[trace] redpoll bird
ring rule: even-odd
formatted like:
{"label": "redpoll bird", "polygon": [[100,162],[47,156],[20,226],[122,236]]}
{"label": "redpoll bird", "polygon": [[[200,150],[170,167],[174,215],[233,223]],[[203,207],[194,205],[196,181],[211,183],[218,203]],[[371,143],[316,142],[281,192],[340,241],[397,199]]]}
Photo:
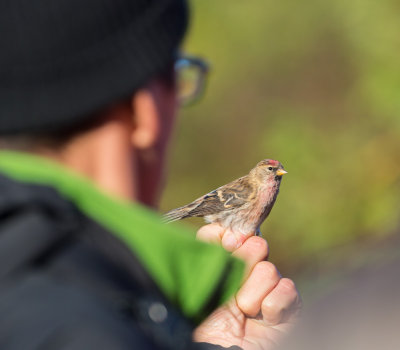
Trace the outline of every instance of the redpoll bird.
{"label": "redpoll bird", "polygon": [[170,222],[190,217],[204,217],[206,222],[211,223],[217,223],[226,228],[230,228],[235,232],[240,232],[246,235],[255,232],[256,235],[261,235],[260,230],[260,226],[269,214],[274,204],[278,194],[282,176],[287,173],[284,169],[281,163],[275,160],[265,159],[258,163],[248,174],[209,193],[184,206],[172,210],[163,215],[166,222]]}

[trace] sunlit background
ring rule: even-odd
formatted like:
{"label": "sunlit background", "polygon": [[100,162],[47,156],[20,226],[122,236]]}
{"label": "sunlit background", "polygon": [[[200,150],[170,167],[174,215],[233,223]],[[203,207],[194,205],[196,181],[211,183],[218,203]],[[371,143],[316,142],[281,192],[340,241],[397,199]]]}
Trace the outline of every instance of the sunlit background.
{"label": "sunlit background", "polygon": [[[284,274],[294,278],[301,288],[306,288],[308,281],[359,263],[358,256],[364,246],[372,247],[396,232],[400,222],[400,7],[397,1],[385,0],[370,2],[355,0],[317,1],[268,1],[262,0],[238,1],[193,0],[191,29],[185,43],[185,51],[203,56],[211,63],[212,69],[206,93],[202,101],[193,106],[182,109],[171,151],[168,183],[161,208],[165,210],[180,206],[246,173],[261,159],[272,158],[282,162],[289,174],[285,175],[277,202],[270,216],[261,229],[270,246],[270,258]],[[196,229],[202,220],[190,220],[183,223]]]}

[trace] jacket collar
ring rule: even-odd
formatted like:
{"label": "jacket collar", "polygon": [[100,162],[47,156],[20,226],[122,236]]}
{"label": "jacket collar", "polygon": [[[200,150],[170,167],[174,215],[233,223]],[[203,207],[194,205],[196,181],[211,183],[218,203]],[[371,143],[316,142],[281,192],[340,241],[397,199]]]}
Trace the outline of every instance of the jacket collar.
{"label": "jacket collar", "polygon": [[76,205],[83,213],[97,222],[124,242],[138,258],[170,301],[179,307],[186,316],[192,319],[196,318],[200,315],[204,316],[212,298],[219,305],[232,296],[239,286],[241,281],[244,266],[243,262],[232,257],[219,246],[206,244],[195,240],[193,232],[188,231],[180,226],[172,224],[168,225],[163,224],[157,214],[139,205],[121,201],[110,197],[97,188],[87,179],[54,162],[40,157],[25,153],[6,151],[0,151],[0,172],[16,180],[28,183],[50,186],[57,190],[61,195]]}

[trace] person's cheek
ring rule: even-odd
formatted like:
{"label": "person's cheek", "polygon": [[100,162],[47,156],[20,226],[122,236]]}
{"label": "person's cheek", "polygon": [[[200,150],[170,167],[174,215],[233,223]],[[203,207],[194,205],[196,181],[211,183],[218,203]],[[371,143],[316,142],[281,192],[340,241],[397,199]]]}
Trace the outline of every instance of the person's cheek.
{"label": "person's cheek", "polygon": [[142,200],[146,205],[156,208],[158,204],[160,196],[166,181],[166,164],[168,147],[172,136],[175,123],[178,106],[177,104],[176,91],[174,87],[169,87],[162,84],[158,84],[154,87],[157,98],[157,105],[160,129],[158,139],[153,149],[142,155],[140,165],[142,172],[142,181],[144,193]]}

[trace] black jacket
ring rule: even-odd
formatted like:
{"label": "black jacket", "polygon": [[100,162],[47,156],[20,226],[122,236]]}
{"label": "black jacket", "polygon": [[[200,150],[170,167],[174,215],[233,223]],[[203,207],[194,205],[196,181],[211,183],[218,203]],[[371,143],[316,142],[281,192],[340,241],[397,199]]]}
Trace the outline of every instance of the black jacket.
{"label": "black jacket", "polygon": [[21,183],[0,175],[0,349],[142,349],[218,349],[219,347],[208,344],[196,344],[191,341],[191,324],[170,305],[130,250],[113,235],[77,210],[75,206],[63,198],[51,187]]}

